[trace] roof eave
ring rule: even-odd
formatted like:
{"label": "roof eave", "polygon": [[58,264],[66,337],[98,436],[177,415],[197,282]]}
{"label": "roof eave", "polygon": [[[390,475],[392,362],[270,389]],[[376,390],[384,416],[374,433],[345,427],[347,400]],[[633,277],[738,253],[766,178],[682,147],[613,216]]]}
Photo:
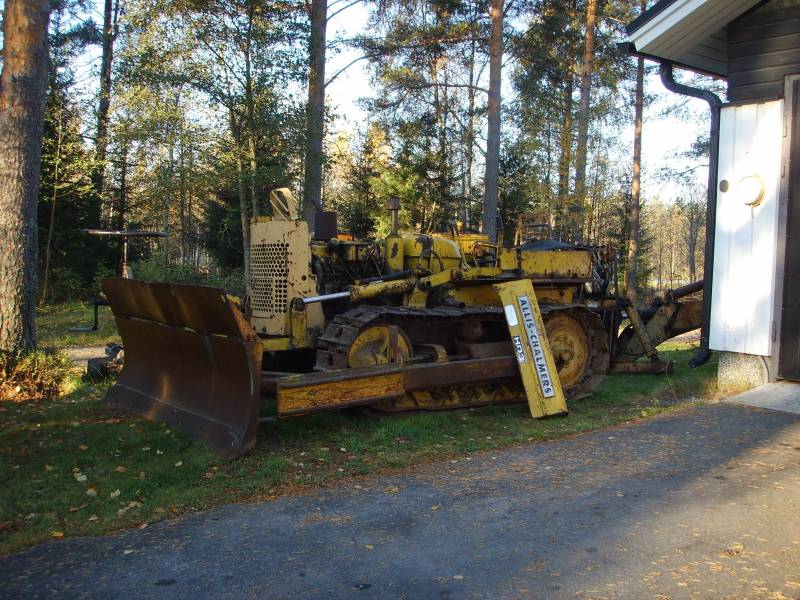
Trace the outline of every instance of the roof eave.
{"label": "roof eave", "polygon": [[676,67],[694,72],[703,75],[712,77],[718,79],[727,79],[727,74],[718,72],[695,66],[679,61],[638,51],[634,43],[628,42],[621,42],[617,44],[618,50],[628,55],[642,58],[660,63],[670,63]]}

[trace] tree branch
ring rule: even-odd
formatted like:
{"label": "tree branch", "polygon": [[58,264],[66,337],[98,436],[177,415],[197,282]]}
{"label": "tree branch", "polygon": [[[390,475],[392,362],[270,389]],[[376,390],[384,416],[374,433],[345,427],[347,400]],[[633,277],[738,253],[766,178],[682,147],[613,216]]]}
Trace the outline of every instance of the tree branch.
{"label": "tree branch", "polygon": [[363,55],[354,59],[335,73],[324,83],[324,87],[326,87],[332,83],[336,79],[353,65],[363,60],[370,58],[370,55]]}
{"label": "tree branch", "polygon": [[330,22],[332,19],[342,12],[352,7],[353,6],[362,2],[362,0],[353,0],[343,7],[337,10],[330,14],[326,18],[326,23]]}

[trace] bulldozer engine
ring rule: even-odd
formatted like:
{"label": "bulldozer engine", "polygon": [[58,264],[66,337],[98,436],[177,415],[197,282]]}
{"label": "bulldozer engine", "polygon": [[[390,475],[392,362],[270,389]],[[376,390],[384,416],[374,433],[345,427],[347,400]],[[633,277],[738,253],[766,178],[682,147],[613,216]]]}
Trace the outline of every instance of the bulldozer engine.
{"label": "bulldozer engine", "polygon": [[[613,268],[610,250],[530,237],[526,232],[550,231],[521,220],[514,247],[491,243],[486,235],[471,233],[416,234],[399,232],[397,214],[400,203],[390,200],[391,230],[385,240],[314,239],[287,189],[271,193],[272,216],[251,221],[249,295],[237,306],[221,289],[110,278],[103,285],[125,345],[125,366],[109,397],[116,405],[186,429],[227,457],[248,451],[254,444],[262,398],[273,398],[278,418],[362,404],[381,411],[438,410],[527,400],[499,289],[514,281],[531,281],[552,360],[565,396],[571,401],[591,393],[604,378],[612,362],[630,364],[642,355],[656,362],[654,344],[699,324],[699,317],[675,295],[640,313],[609,293]],[[626,330],[618,336],[623,312],[634,313]]]}

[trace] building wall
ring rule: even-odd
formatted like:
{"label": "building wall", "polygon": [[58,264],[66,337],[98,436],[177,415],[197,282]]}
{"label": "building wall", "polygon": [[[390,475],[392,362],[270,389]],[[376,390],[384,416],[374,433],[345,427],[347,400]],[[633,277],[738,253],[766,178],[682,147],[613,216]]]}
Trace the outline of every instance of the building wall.
{"label": "building wall", "polygon": [[800,73],[800,2],[796,0],[772,0],[734,21],[728,27],[728,46],[729,60],[728,99],[732,102],[772,99],[783,96],[785,75]]}

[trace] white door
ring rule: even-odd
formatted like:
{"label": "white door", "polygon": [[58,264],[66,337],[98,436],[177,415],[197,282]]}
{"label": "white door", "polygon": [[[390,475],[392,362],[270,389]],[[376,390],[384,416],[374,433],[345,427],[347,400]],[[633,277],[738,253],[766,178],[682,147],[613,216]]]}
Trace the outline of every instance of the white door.
{"label": "white door", "polygon": [[709,346],[713,349],[765,356],[771,356],[773,331],[778,213],[781,175],[783,130],[783,100],[764,103],[724,107],[721,114],[718,191]]}

